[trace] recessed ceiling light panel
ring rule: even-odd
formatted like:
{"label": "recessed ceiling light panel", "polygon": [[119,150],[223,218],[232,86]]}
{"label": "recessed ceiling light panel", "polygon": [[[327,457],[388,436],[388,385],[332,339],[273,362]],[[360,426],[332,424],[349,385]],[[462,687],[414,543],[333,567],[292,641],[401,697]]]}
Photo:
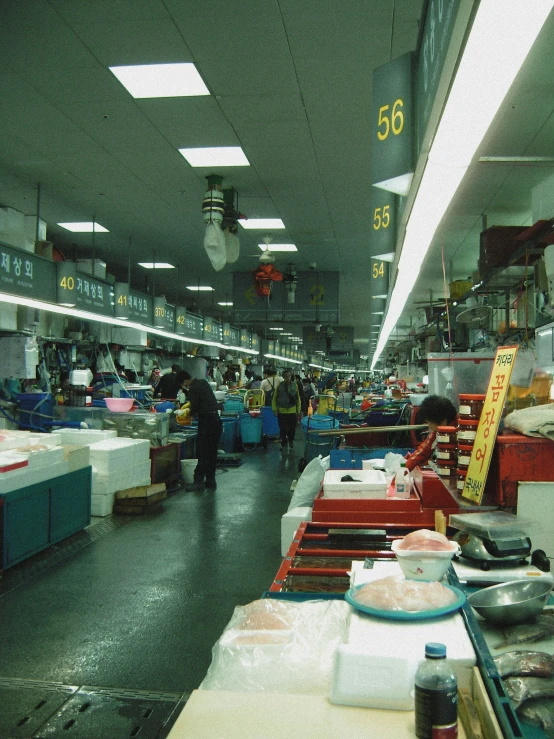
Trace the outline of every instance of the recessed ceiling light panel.
{"label": "recessed ceiling light panel", "polygon": [[138,65],[109,67],[112,72],[134,98],[158,98],[169,97],[202,96],[209,95],[210,93],[193,63],[174,63],[170,64]]}
{"label": "recessed ceiling light panel", "polygon": [[69,231],[76,233],[109,233],[108,229],[95,222],[96,223],[90,222],[67,222],[63,223],[58,223],[57,225]]}
{"label": "recessed ceiling light panel", "polygon": [[272,252],[297,252],[298,250],[295,244],[274,244],[272,243],[268,244],[262,243],[264,244],[258,244],[259,248],[263,251],[268,250]]}
{"label": "recessed ceiling light panel", "polygon": [[239,220],[239,224],[245,229],[273,230],[286,228],[282,220],[278,218],[249,218]]}
{"label": "recessed ceiling light panel", "polygon": [[168,263],[162,262],[153,263],[155,262],[143,262],[138,265],[146,269],[175,269],[174,265]]}
{"label": "recessed ceiling light panel", "polygon": [[178,150],[192,167],[210,167],[251,166],[241,147],[200,147],[198,148],[184,148]]}
{"label": "recessed ceiling light panel", "polygon": [[213,287],[209,286],[186,286],[186,289],[190,291],[213,291],[214,289]]}

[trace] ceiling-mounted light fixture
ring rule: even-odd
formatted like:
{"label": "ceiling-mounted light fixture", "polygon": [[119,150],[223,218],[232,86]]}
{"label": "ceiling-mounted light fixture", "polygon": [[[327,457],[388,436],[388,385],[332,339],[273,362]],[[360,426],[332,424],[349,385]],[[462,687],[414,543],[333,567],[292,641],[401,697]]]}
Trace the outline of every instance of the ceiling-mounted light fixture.
{"label": "ceiling-mounted light fixture", "polygon": [[208,188],[204,196],[202,204],[202,210],[206,226],[204,238],[204,247],[215,270],[220,271],[225,265],[227,261],[225,238],[222,229],[222,225],[225,208],[224,198],[221,185],[223,180],[221,176],[211,174],[206,177],[208,184]]}

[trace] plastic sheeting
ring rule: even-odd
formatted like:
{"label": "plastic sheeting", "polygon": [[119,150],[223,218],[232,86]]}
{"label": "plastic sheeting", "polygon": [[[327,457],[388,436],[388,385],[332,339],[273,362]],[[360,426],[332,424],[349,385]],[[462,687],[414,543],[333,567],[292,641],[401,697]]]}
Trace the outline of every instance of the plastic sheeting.
{"label": "plastic sheeting", "polygon": [[350,606],[341,600],[317,600],[297,602],[268,598],[235,608],[232,618],[212,651],[212,662],[199,689],[256,692],[298,693],[328,695],[330,691],[335,651],[338,645],[345,642]]}

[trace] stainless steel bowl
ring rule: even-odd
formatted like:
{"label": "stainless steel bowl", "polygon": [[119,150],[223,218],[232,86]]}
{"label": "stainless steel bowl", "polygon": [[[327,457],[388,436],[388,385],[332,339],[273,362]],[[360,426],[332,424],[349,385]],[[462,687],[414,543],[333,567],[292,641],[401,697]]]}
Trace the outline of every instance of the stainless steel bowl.
{"label": "stainless steel bowl", "polygon": [[523,623],[530,620],[542,611],[547,601],[553,585],[546,581],[533,581],[517,580],[485,588],[469,596],[468,601],[478,614],[493,624],[501,626]]}

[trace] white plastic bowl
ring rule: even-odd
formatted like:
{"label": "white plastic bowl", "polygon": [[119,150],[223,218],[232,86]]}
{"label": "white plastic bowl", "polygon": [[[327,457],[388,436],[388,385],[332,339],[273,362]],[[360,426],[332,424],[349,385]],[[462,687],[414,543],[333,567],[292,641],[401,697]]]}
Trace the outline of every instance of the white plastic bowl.
{"label": "white plastic bowl", "polygon": [[107,407],[110,411],[117,412],[125,412],[130,411],[133,406],[134,402],[134,398],[105,398],[105,402]]}
{"label": "white plastic bowl", "polygon": [[455,542],[451,542],[452,546],[452,551],[433,551],[411,550],[402,550],[398,548],[402,540],[395,540],[392,544],[391,548],[395,555],[406,579],[434,581],[438,581],[442,579],[446,573],[450,565],[453,556],[460,553],[460,546]]}

